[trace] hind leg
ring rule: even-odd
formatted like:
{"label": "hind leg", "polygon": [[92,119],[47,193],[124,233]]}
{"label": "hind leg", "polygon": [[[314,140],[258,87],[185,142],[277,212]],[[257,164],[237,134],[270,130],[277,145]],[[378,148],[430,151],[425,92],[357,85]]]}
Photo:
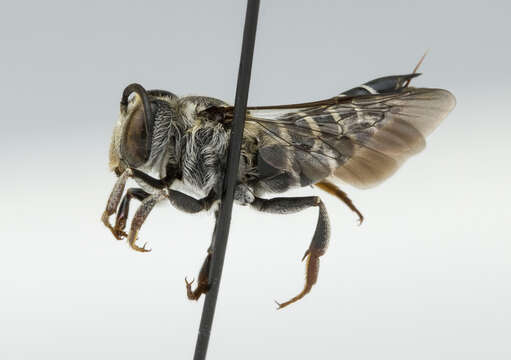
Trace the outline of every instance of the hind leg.
{"label": "hind leg", "polygon": [[311,290],[313,285],[317,282],[319,270],[319,258],[324,255],[327,249],[330,235],[330,228],[328,216],[326,209],[320,198],[316,196],[310,197],[301,197],[279,198],[267,199],[255,198],[251,205],[254,208],[262,212],[282,214],[289,214],[301,211],[311,207],[318,207],[318,220],[312,240],[302,259],[306,261],[306,278],[304,288],[299,294],[287,301],[282,303],[278,303],[278,309],[283,308],[301,299]]}
{"label": "hind leg", "polygon": [[313,185],[330,194],[335,196],[343,202],[354,212],[358,215],[359,219],[359,225],[361,225],[364,219],[364,217],[362,214],[353,203],[346,193],[334,184],[326,180],[322,180],[324,181],[319,182]]}

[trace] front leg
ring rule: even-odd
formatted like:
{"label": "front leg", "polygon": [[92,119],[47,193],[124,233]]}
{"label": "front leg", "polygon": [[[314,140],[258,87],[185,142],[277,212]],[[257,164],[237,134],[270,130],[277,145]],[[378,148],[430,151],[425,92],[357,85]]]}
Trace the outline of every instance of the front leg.
{"label": "front leg", "polygon": [[137,210],[132,220],[131,225],[130,231],[128,235],[128,242],[132,249],[141,252],[148,252],[152,250],[146,248],[147,242],[140,248],[136,243],[138,233],[142,225],[146,221],[147,217],[156,204],[161,201],[168,197],[168,192],[165,190],[162,191],[151,195],[143,200],[142,203]]}
{"label": "front leg", "polygon": [[119,175],[118,179],[115,184],[109,197],[106,208],[101,217],[102,221],[111,231],[114,236],[119,239],[126,235],[122,230],[118,231],[117,220],[115,227],[112,227],[109,220],[110,216],[116,213],[123,194],[127,179],[130,177],[140,180],[149,186],[156,189],[163,189],[168,188],[179,175],[178,170],[171,165],[168,165],[166,169],[166,176],[161,179],[157,179],[150,176],[139,170],[129,168]]}
{"label": "front leg", "polygon": [[256,198],[251,205],[256,209],[263,212],[283,214],[289,214],[298,212],[311,207],[319,207],[318,220],[313,238],[301,261],[306,260],[306,280],[303,290],[297,295],[288,301],[281,303],[277,303],[279,310],[299,300],[309,293],[313,285],[317,282],[319,270],[319,258],[324,255],[327,249],[330,235],[330,228],[328,216],[324,205],[320,198],[316,196],[310,197],[279,198],[269,199],[264,199]]}
{"label": "front leg", "polygon": [[126,182],[129,177],[133,175],[133,171],[131,169],[127,169],[119,176],[114,186],[107,202],[106,208],[102,215],[101,219],[105,226],[109,228],[114,236],[117,238],[116,231],[111,225],[109,219],[110,216],[116,213],[118,205],[121,200],[124,190]]}
{"label": "front leg", "polygon": [[129,214],[129,208],[131,199],[134,198],[142,202],[145,199],[151,195],[140,188],[131,188],[127,190],[127,191],[120,204],[117,214],[115,225],[113,230],[115,236],[118,240],[122,240],[123,238],[128,236],[124,231]]}

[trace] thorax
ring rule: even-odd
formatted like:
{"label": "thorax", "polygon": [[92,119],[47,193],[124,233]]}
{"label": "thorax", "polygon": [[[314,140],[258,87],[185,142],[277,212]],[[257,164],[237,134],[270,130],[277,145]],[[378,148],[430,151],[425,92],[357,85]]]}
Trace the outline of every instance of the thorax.
{"label": "thorax", "polygon": [[220,183],[225,165],[226,153],[229,140],[229,132],[220,123],[205,122],[200,119],[195,119],[194,123],[184,131],[181,137],[175,144],[177,157],[177,165],[182,175],[181,181],[186,188],[191,192],[200,196],[207,196],[212,189]]}

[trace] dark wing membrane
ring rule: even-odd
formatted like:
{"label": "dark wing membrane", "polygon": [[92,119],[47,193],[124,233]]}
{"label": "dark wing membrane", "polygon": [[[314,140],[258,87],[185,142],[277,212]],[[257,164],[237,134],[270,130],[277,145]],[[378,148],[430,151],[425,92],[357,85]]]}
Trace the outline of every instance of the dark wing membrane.
{"label": "dark wing membrane", "polygon": [[[313,184],[328,176],[333,176],[357,187],[366,188],[376,185],[392,175],[407,158],[423,149],[425,145],[425,137],[431,133],[455,106],[455,98],[447,90],[418,88],[405,88],[392,93],[345,97],[341,96],[327,100],[321,105],[305,106],[294,109],[261,109],[251,110],[247,119],[250,128],[256,128],[260,134],[259,155],[262,160],[274,168],[299,176],[299,183],[303,186]],[[322,104],[318,102],[310,104]]]}

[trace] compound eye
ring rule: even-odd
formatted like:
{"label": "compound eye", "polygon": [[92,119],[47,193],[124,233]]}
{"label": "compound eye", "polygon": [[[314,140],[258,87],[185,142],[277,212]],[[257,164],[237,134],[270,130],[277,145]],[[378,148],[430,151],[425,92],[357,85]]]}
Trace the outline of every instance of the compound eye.
{"label": "compound eye", "polygon": [[135,94],[135,101],[129,112],[126,122],[122,145],[122,154],[129,166],[135,168],[141,166],[148,160],[150,153],[150,148],[148,145],[148,137],[146,124],[147,120],[144,109],[139,97]]}
{"label": "compound eye", "polygon": [[120,104],[121,116],[124,117],[124,127],[120,147],[121,157],[130,167],[135,168],[139,167],[147,162],[150,156],[152,132],[153,132],[153,118],[151,106],[147,92],[141,85],[134,83],[129,85],[124,89]]}

